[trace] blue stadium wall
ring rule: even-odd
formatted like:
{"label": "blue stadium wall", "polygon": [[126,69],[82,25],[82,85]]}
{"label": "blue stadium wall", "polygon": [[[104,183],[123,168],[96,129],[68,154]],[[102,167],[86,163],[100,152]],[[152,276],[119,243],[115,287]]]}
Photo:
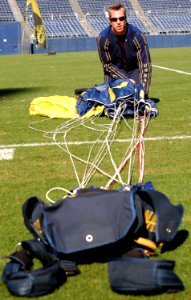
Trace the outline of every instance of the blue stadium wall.
{"label": "blue stadium wall", "polygon": [[20,54],[21,52],[21,24],[18,22],[0,22],[0,55],[3,54]]}
{"label": "blue stadium wall", "polygon": [[[48,39],[48,49],[40,49],[42,48],[37,49],[35,45],[35,40],[33,49],[34,53],[38,53],[57,52],[72,52],[89,51],[93,51],[97,50],[96,39],[94,38],[83,38],[85,37],[80,38],[76,38]],[[0,22],[0,55],[3,54],[5,55],[10,54],[22,54],[21,43],[22,37],[21,28],[21,24],[17,22],[11,23],[13,22]],[[160,48],[183,47],[191,47],[191,34],[182,35],[162,35],[152,36],[148,35],[147,37],[150,48]],[[31,45],[29,45],[28,51],[31,52]]]}
{"label": "blue stadium wall", "polygon": [[[69,38],[67,39],[49,39],[48,42],[48,51],[59,52],[71,52],[88,51],[92,51],[97,50],[96,38]],[[152,36],[148,35],[147,37],[148,43],[150,48],[161,48],[182,47],[190,47],[191,45],[191,34],[187,35],[162,35]],[[34,52],[37,53],[47,52],[47,49],[46,51],[42,49],[36,49],[35,47]]]}

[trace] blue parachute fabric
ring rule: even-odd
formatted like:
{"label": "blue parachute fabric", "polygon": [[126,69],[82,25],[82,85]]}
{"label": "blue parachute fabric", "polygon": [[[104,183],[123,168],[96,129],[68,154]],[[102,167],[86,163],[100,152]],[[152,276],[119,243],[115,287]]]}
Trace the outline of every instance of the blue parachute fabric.
{"label": "blue parachute fabric", "polygon": [[138,183],[133,185],[128,185],[128,184],[122,187],[121,187],[119,191],[121,191],[130,190],[135,192],[139,190],[145,191],[148,190],[155,190],[153,183],[150,181],[145,182],[147,183],[142,184]]}
{"label": "blue parachute fabric", "polygon": [[[148,181],[144,183],[137,183],[133,185],[127,184],[118,189],[119,192],[130,191],[136,192],[141,190],[142,191],[155,190],[155,189],[154,185],[152,181]],[[91,185],[85,190],[87,190],[91,191],[93,190],[100,189],[100,186],[92,185]],[[86,189],[82,188],[76,187],[72,190],[75,191],[77,193],[81,191]]]}
{"label": "blue parachute fabric", "polygon": [[151,109],[151,117],[155,117],[158,113],[157,108],[153,100],[150,99],[144,100],[144,90],[142,84],[133,85],[131,81],[127,79],[113,79],[108,82],[95,86],[89,89],[85,92],[80,95],[77,101],[76,109],[79,116],[83,116],[91,109],[99,105],[105,105],[104,114],[112,118],[117,108],[123,103],[123,113],[122,113],[124,117],[134,117],[135,107],[138,108],[139,114],[143,115],[147,104]]}

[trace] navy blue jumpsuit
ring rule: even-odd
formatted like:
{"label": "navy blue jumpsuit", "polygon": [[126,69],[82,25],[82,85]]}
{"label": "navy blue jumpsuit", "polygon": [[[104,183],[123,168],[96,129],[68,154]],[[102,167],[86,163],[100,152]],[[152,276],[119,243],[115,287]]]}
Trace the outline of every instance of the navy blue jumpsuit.
{"label": "navy blue jumpsuit", "polygon": [[147,41],[144,35],[138,28],[131,24],[126,23],[127,28],[125,36],[116,36],[112,29],[110,25],[102,31],[97,38],[98,51],[103,68],[104,72],[104,81],[106,82],[111,79],[120,78],[125,78],[134,79],[136,83],[142,83],[145,90],[145,94],[148,95],[152,72],[151,59]]}

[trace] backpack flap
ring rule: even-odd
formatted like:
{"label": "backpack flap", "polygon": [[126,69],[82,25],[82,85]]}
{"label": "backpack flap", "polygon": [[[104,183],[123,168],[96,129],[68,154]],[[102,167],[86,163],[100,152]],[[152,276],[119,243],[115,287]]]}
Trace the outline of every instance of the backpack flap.
{"label": "backpack flap", "polygon": [[42,230],[52,248],[58,252],[62,252],[68,254],[91,249],[114,243],[125,237],[128,233],[136,220],[136,213],[134,203],[134,194],[125,192],[114,191],[95,195],[81,196],[74,198],[67,198],[45,208],[42,223]]}
{"label": "backpack flap", "polygon": [[47,206],[49,206],[43,202],[37,197],[31,197],[23,204],[22,208],[22,212],[24,220],[24,223],[27,229],[32,233],[34,237],[44,241],[45,244],[46,242],[46,241],[43,235],[43,233],[41,229],[41,225],[43,214],[43,208]]}
{"label": "backpack flap", "polygon": [[[35,210],[30,213],[30,219],[35,223],[40,222],[40,230],[50,246],[56,253],[65,254],[71,254],[92,249],[96,249],[103,246],[114,244],[127,236],[133,228],[137,226],[136,210],[134,200],[134,192],[103,191],[103,192],[78,195],[74,198],[67,197],[49,206],[45,205],[41,205],[41,213],[38,215]],[[30,203],[30,207],[35,207],[31,203],[37,201],[34,197],[27,202]],[[37,219],[34,218],[34,214],[36,214]]]}
{"label": "backpack flap", "polygon": [[165,195],[160,192],[153,190],[149,190],[145,191],[137,191],[135,198],[136,203],[141,203],[142,207],[142,213],[144,220],[144,226],[140,228],[138,232],[136,232],[136,238],[139,245],[140,238],[147,239],[154,242],[158,245],[161,243],[166,243],[172,240],[175,236],[182,221],[184,210],[181,204],[177,205],[173,205]]}

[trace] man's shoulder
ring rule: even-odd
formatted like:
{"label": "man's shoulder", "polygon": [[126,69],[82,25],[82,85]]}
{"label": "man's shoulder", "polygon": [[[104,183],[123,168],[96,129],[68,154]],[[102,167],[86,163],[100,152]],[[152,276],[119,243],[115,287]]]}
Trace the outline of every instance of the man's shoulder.
{"label": "man's shoulder", "polygon": [[138,35],[142,33],[140,29],[134,25],[130,23],[128,23],[128,33],[132,35]]}
{"label": "man's shoulder", "polygon": [[112,35],[112,31],[110,26],[109,26],[105,28],[99,33],[99,36],[107,38],[108,37]]}

